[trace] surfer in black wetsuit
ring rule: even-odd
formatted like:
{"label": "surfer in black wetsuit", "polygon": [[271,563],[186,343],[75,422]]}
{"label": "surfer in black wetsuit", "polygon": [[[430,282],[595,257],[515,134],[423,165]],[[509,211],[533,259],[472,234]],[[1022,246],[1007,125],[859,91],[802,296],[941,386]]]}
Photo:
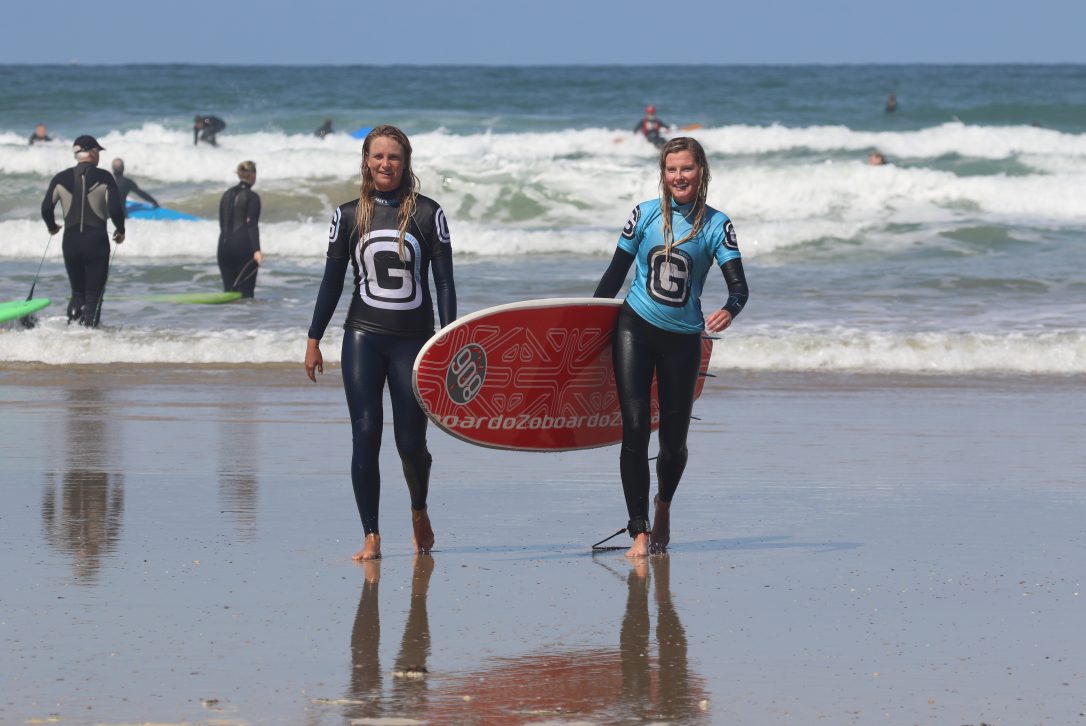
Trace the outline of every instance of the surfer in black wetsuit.
{"label": "surfer in black wetsuit", "polygon": [[[628,271],[636,263],[634,280],[619,314],[612,351],[623,426],[620,473],[629,516],[628,531],[634,542],[626,557],[638,557],[665,550],[670,538],[669,520],[671,503],[687,462],[687,436],[701,358],[701,331],[720,332],[728,327],[745,306],[749,294],[735,232],[728,216],[706,204],[710,172],[704,149],[691,137],[670,139],[660,151],[660,197],[636,205],[618,241],[618,247],[593,296],[613,298],[620,291]],[[650,481],[648,449],[651,435],[651,389],[654,374],[658,382],[660,452],[656,464],[658,484],[654,519],[650,531],[648,516]],[[700,298],[706,277],[714,263],[722,272],[730,294],[724,306],[703,317]]]}
{"label": "surfer in black wetsuit", "polygon": [[124,161],[120,158],[115,158],[112,162],[113,175],[121,198],[122,208],[126,207],[128,195],[131,193],[135,194],[149,203],[156,209],[161,205],[149,194],[142,190],[135,181],[125,175],[125,168]]}
{"label": "surfer in black wetsuit", "polygon": [[217,146],[216,135],[226,128],[226,122],[216,116],[206,115],[196,115],[194,123],[194,145],[198,145],[198,141],[203,141],[213,146]]}
{"label": "surfer in black wetsuit", "polygon": [[239,183],[226,191],[221,198],[219,210],[220,232],[217,256],[225,292],[240,291],[243,298],[254,298],[258,268],[264,258],[260,246],[258,222],[261,210],[260,196],[252,190],[256,177],[256,166],[254,161],[244,161],[236,167]]}
{"label": "surfer in black wetsuit", "polygon": [[412,366],[421,347],[434,333],[434,315],[428,275],[433,270],[440,322],[443,327],[456,318],[456,300],[449,229],[440,204],[418,193],[418,181],[411,168],[411,145],[405,133],[391,125],[374,127],[364,140],[360,198],[337,207],[332,218],[326,264],[308,335],[304,369],[312,382],[323,369],[323,357],[319,345],[340,297],[348,264],[354,268],[354,289],[346,319],[342,350],[342,374],[353,431],[352,485],[365,536],[364,547],[352,556],[359,561],[381,557],[379,527],[380,476],[379,459],[383,421],[383,390],[387,379],[393,412],[395,440],[411,499],[414,546],[418,552],[430,552],[435,538],[426,508],[431,460],[426,441],[427,418],[413,395]]}
{"label": "surfer in black wetsuit", "polygon": [[28,145],[33,145],[36,143],[51,141],[52,139],[48,134],[46,125],[40,123],[36,125],[34,133],[29,138]]}
{"label": "surfer in black wetsuit", "polygon": [[332,127],[333,123],[331,119],[325,119],[322,125],[314,131],[314,135],[322,139],[334,132]]}
{"label": "surfer in black wetsuit", "polygon": [[92,136],[82,135],[75,140],[73,150],[78,164],[57,174],[51,181],[41,205],[41,215],[51,235],[60,231],[61,226],[56,224],[54,209],[57,202],[61,203],[65,225],[62,248],[71,288],[71,296],[67,311],[68,321],[91,327],[99,325],[101,300],[108,274],[110,250],[106,219],[111,219],[115,228],[113,239],[118,245],[125,240],[125,219],[120,195],[113,177],[107,172],[98,168],[100,150],[104,150]]}
{"label": "surfer in black wetsuit", "polygon": [[668,125],[655,115],[656,110],[654,105],[649,104],[645,110],[645,115],[634,128],[634,132],[643,134],[645,138],[659,148],[666,142],[666,138],[661,133],[668,130]]}

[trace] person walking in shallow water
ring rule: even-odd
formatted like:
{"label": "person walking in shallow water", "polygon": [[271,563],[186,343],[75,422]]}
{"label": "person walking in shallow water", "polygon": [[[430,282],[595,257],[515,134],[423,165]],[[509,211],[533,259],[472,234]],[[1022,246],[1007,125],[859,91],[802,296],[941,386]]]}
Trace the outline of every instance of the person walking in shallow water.
{"label": "person walking in shallow water", "polygon": [[71,295],[67,311],[68,321],[95,328],[100,320],[101,301],[109,271],[110,248],[106,219],[112,220],[115,230],[112,240],[118,244],[125,240],[125,217],[119,191],[111,174],[98,168],[100,150],[104,150],[92,136],[82,135],[75,139],[73,150],[77,164],[57,174],[51,181],[41,205],[41,215],[51,235],[61,231],[55,220],[55,204],[61,203],[65,224],[62,246],[65,265],[71,287]]}
{"label": "person walking in shallow water", "polygon": [[[637,204],[620,236],[615,254],[593,296],[611,298],[617,295],[631,266],[636,264],[634,280],[618,316],[612,350],[623,428],[619,470],[629,517],[627,530],[634,541],[625,556],[638,557],[665,550],[670,540],[670,507],[688,458],[686,442],[700,362],[702,331],[719,332],[729,327],[744,307],[749,295],[735,231],[728,216],[705,203],[711,174],[705,152],[695,138],[681,137],[669,140],[661,150],[659,166],[660,197]],[[658,482],[654,520],[650,531],[648,512],[650,481],[648,448],[651,434],[651,391],[654,374],[658,384],[659,412],[659,453],[656,466]],[[700,298],[708,271],[714,263],[721,268],[730,295],[722,308],[703,318]]]}
{"label": "person walking in shallow water", "polygon": [[304,367],[311,382],[324,370],[320,343],[340,298],[347,265],[354,265],[354,289],[345,324],[341,358],[343,379],[353,434],[351,476],[355,499],[364,532],[363,548],[352,555],[355,560],[372,560],[382,556],[379,523],[380,485],[379,457],[383,425],[383,391],[387,379],[393,412],[395,441],[410,496],[414,546],[417,552],[430,552],[436,540],[426,508],[432,459],[426,443],[427,418],[413,395],[412,365],[423,344],[434,334],[434,315],[428,276],[433,270],[440,324],[444,327],[456,318],[456,300],[449,229],[442,207],[435,201],[418,193],[418,183],[411,166],[412,150],[408,136],[395,126],[383,125],[371,130],[364,141],[359,198],[338,206],[331,220],[326,266],[309,328]]}

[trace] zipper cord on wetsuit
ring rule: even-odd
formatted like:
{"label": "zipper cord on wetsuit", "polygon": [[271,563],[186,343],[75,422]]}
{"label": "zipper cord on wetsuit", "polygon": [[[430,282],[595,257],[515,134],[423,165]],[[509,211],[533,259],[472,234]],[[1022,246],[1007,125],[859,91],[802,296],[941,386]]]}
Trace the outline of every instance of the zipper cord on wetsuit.
{"label": "zipper cord on wetsuit", "polygon": [[82,184],[80,226],[80,232],[84,232],[84,227],[85,209],[87,197],[86,178],[87,168],[83,168],[81,176]]}

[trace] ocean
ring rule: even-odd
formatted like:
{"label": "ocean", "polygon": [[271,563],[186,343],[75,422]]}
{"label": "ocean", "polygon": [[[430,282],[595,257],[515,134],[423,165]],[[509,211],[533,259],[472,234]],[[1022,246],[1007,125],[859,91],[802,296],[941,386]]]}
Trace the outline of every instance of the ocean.
{"label": "ocean", "polygon": [[[33,330],[0,326],[0,362],[39,365],[124,363],[301,364],[309,320],[323,268],[330,212],[356,195],[361,142],[348,132],[380,123],[395,123],[411,136],[423,192],[443,204],[452,232],[460,313],[526,298],[590,296],[634,203],[657,196],[656,149],[631,131],[651,102],[663,120],[700,139],[709,154],[713,177],[708,201],[734,219],[751,289],[750,305],[714,349],[714,371],[1066,376],[1086,373],[1086,66],[429,67],[256,67],[164,66],[1,66],[0,74],[0,299],[24,299],[45,255],[35,294],[54,299]],[[58,237],[50,242],[38,208],[51,175],[72,164],[71,140],[87,132],[105,145],[102,167],[123,156],[129,176],[166,206],[203,218],[197,222],[129,220],[127,241],[115,249],[99,331],[69,328],[63,314],[69,290]],[[157,294],[220,290],[216,256],[218,198],[236,179],[232,170],[245,158],[256,161],[263,206],[261,233],[266,258],[253,301],[222,306],[177,305],[151,300]],[[192,116],[216,114],[228,122],[216,148],[192,145]],[[711,309],[727,298],[723,279],[711,273],[702,304]],[[46,123],[55,141],[29,146],[26,140],[37,123]],[[311,133],[328,117],[337,132],[322,140]],[[866,154],[877,148],[891,163],[869,167]],[[889,92],[897,96],[897,111],[883,110]],[[348,304],[342,300],[332,326],[340,325]],[[325,345],[326,358],[338,360],[338,345]]]}

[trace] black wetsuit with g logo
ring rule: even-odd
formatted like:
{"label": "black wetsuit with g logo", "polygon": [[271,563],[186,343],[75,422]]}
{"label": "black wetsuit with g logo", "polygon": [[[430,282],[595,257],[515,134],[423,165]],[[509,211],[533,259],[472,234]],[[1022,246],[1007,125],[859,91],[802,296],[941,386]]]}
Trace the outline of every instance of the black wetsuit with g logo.
{"label": "black wetsuit with g logo", "polygon": [[328,259],[308,335],[320,341],[339,301],[348,264],[354,267],[354,288],[347,316],[342,351],[342,373],[353,432],[352,482],[359,513],[366,534],[378,533],[380,489],[379,454],[383,421],[382,401],[384,385],[387,379],[394,417],[395,440],[414,510],[426,507],[431,459],[426,443],[426,417],[414,397],[411,383],[413,362],[423,344],[434,334],[434,314],[428,274],[433,271],[440,322],[444,326],[456,318],[456,300],[449,229],[442,208],[432,199],[419,195],[401,252],[398,240],[399,208],[392,196],[377,194],[369,233],[360,236],[357,226],[357,200],[341,205],[333,214],[329,234]]}

